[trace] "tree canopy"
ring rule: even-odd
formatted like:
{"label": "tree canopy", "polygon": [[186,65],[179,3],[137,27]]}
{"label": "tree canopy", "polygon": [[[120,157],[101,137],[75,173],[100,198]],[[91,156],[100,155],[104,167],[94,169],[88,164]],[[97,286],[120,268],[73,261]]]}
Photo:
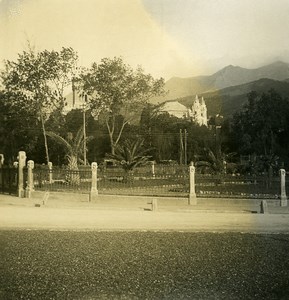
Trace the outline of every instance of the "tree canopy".
{"label": "tree canopy", "polygon": [[273,90],[272,90],[259,96],[256,92],[251,92],[248,96],[248,103],[243,110],[236,114],[233,119],[233,123],[232,132],[234,132],[235,141],[242,153],[253,153],[261,155],[271,155],[276,154],[281,146],[280,139],[284,132],[288,131],[289,119],[289,109],[288,100],[283,98]]}
{"label": "tree canopy", "polygon": [[125,64],[122,58],[103,58],[99,64],[94,63],[89,70],[86,70],[80,77],[80,90],[88,95],[88,104],[94,116],[98,117],[104,121],[107,127],[110,139],[111,148],[111,152],[114,153],[115,148],[121,137],[124,127],[138,115],[140,116],[141,110],[146,102],[152,97],[163,93],[164,80],[162,78],[158,79],[154,79],[150,74],[145,74],[143,70],[139,67],[135,70]]}
{"label": "tree canopy", "polygon": [[48,149],[45,132],[45,123],[51,113],[56,110],[62,111],[65,105],[65,88],[70,85],[77,67],[77,61],[78,57],[75,51],[71,48],[63,48],[58,52],[53,50],[51,51],[46,50],[39,52],[34,51],[30,45],[28,45],[28,50],[18,54],[17,61],[5,61],[5,67],[1,74],[2,81],[4,86],[7,100],[15,111],[22,111],[29,112],[38,117],[41,123],[45,144],[47,161],[49,161]]}

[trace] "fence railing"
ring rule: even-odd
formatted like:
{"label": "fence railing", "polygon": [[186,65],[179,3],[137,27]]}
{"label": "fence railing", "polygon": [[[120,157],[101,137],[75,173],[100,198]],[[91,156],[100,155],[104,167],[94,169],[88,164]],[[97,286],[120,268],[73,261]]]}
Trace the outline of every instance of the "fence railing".
{"label": "fence railing", "polygon": [[81,170],[72,170],[57,168],[50,169],[44,168],[46,169],[40,168],[36,168],[33,170],[34,178],[34,189],[41,191],[71,191],[89,192],[91,188],[91,169]]}
{"label": "fence railing", "polygon": [[[269,176],[237,176],[227,175],[223,176],[211,175],[204,175],[196,174],[196,191],[197,195],[205,197],[230,197],[253,198],[266,198],[275,199],[280,197],[280,177],[267,178]],[[289,188],[289,181],[286,179],[286,187]]]}
{"label": "fence railing", "polygon": [[[142,195],[187,196],[189,187],[189,176],[187,167],[181,167],[175,168],[172,172],[171,168],[161,166],[156,168],[153,174],[149,168],[137,168],[132,172],[126,172],[118,168],[114,168],[102,170],[98,170],[97,175],[97,182],[98,192],[104,194]],[[33,170],[34,178],[34,189],[41,191],[63,191],[90,192],[92,181],[91,169],[88,167],[77,170],[71,170],[55,168],[51,169],[36,168]]]}
{"label": "fence railing", "polygon": [[0,170],[0,193],[5,194],[16,194],[17,192],[18,182],[18,178],[17,169],[12,167],[1,167]]}
{"label": "fence railing", "polygon": [[[103,169],[97,171],[97,186],[99,194],[145,195],[152,196],[162,196],[187,197],[190,192],[190,177],[188,166],[178,166],[173,169],[167,166],[155,167],[154,174],[148,169],[142,168],[138,168],[133,172],[128,173],[119,168]],[[202,197],[222,197],[245,198],[261,198],[276,199],[280,198],[280,177],[274,177],[269,179],[267,176],[254,176],[211,175],[195,174],[195,191],[197,196]],[[55,168],[51,170],[46,169],[34,169],[34,186],[35,190],[63,191],[80,192],[89,192],[91,188],[91,169],[88,167],[77,170],[71,170]],[[285,184],[287,189],[289,188],[289,182],[287,179]]]}
{"label": "fence railing", "polygon": [[189,179],[188,167],[180,167],[172,171],[169,167],[167,168],[162,166],[160,167],[156,167],[154,173],[148,172],[143,172],[143,170],[137,168],[134,172],[128,173],[121,170],[116,171],[114,170],[105,170],[98,172],[98,187],[99,193],[112,194],[122,194],[145,195],[174,196],[188,196]]}
{"label": "fence railing", "polygon": [[18,168],[15,163],[14,169],[10,169],[0,168],[0,193],[8,192],[17,187],[19,197],[30,197],[33,191],[63,191],[89,193],[94,195],[103,194],[162,196],[185,197],[189,197],[189,203],[196,203],[195,196],[204,197],[233,197],[253,199],[255,198],[268,199],[280,199],[281,206],[287,205],[286,188],[289,189],[289,182],[285,177],[286,173],[284,169],[280,169],[280,177],[256,176],[210,175],[196,174],[194,166],[166,165],[154,165],[137,168],[133,171],[127,172],[120,168],[97,168],[97,163],[92,163],[91,167],[82,166],[77,170],[71,170],[63,168],[52,167],[52,163],[45,167],[34,167],[34,162],[30,160],[26,163],[26,157],[25,153],[19,152],[19,159]]}

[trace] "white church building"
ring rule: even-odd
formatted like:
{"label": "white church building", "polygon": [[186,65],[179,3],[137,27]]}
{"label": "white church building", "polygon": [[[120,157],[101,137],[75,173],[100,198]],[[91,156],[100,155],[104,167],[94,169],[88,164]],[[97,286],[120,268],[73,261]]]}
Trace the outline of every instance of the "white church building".
{"label": "white church building", "polygon": [[169,114],[178,118],[182,118],[191,120],[192,122],[201,126],[207,126],[208,124],[207,113],[207,109],[204,98],[203,97],[199,98],[197,94],[192,104],[191,107],[187,107],[182,104],[176,100],[174,101],[168,101],[162,104],[157,108],[160,113],[165,112],[169,113]]}

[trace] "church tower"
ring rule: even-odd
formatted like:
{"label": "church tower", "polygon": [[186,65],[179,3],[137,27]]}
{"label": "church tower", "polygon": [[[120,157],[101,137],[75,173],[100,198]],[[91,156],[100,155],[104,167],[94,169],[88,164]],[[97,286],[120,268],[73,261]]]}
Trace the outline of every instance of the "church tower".
{"label": "church tower", "polygon": [[202,96],[201,101],[200,114],[201,120],[200,120],[202,124],[200,125],[204,125],[207,126],[207,108],[203,97]]}
{"label": "church tower", "polygon": [[193,122],[201,126],[203,125],[207,126],[207,109],[204,98],[199,99],[198,95],[197,94],[193,102],[192,109],[192,114],[191,112],[192,120]]}

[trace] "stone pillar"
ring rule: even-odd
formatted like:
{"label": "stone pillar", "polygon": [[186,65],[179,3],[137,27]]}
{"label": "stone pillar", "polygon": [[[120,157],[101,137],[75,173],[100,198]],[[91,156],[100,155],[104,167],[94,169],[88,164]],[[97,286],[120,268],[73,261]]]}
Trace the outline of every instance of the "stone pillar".
{"label": "stone pillar", "polygon": [[31,197],[31,194],[34,190],[34,183],[33,176],[34,162],[33,160],[29,160],[27,163],[27,185],[25,193],[27,199]]}
{"label": "stone pillar", "polygon": [[260,204],[260,213],[263,214],[267,214],[268,212],[268,205],[266,200],[262,200]]}
{"label": "stone pillar", "polygon": [[[4,154],[0,154],[0,168],[1,170],[4,163]],[[0,170],[0,185],[2,185],[2,173]]]}
{"label": "stone pillar", "polygon": [[18,157],[18,197],[22,197],[21,198],[25,196],[24,185],[24,177],[23,170],[26,164],[26,155],[25,151],[19,151],[18,155],[17,159]]}
{"label": "stone pillar", "polygon": [[195,205],[197,204],[197,200],[195,190],[195,168],[193,162],[191,162],[189,169],[189,179],[190,183],[189,192],[189,205]]}
{"label": "stone pillar", "polygon": [[96,162],[94,162],[91,164],[92,176],[92,181],[90,195],[89,200],[90,202],[93,198],[93,197],[98,195],[97,182],[97,167],[98,167]]}
{"label": "stone pillar", "polygon": [[281,189],[280,206],[287,206],[287,200],[285,184],[285,179],[286,173],[285,169],[280,169]]}
{"label": "stone pillar", "polygon": [[155,177],[155,163],[153,160],[152,165],[152,175],[154,179]]}
{"label": "stone pillar", "polygon": [[[18,175],[16,170],[14,180],[16,186],[18,186]],[[16,162],[13,162],[13,167],[16,169],[18,169],[18,165],[19,165],[18,161],[14,161]]]}
{"label": "stone pillar", "polygon": [[152,199],[152,211],[157,211],[158,210],[157,199]]}
{"label": "stone pillar", "polygon": [[1,169],[4,163],[4,154],[0,154],[0,167]]}
{"label": "stone pillar", "polygon": [[53,165],[52,162],[48,162],[49,176],[49,183],[52,184],[53,182],[53,176],[52,169]]}

